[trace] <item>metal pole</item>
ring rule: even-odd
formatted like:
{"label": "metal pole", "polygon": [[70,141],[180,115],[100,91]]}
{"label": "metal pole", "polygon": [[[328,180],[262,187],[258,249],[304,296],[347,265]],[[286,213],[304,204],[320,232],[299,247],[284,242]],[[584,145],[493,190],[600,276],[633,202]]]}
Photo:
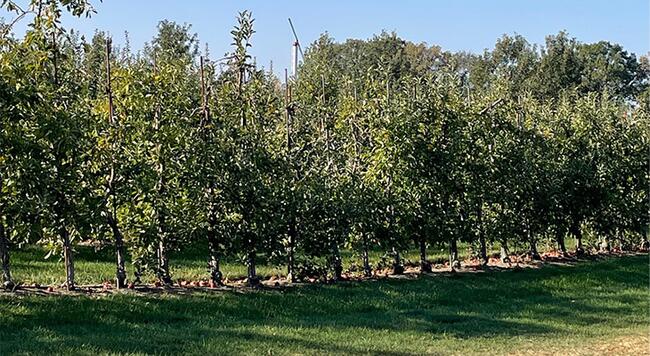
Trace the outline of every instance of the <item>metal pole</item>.
{"label": "metal pole", "polygon": [[299,45],[298,41],[295,41],[292,47],[292,77],[295,79],[297,75],[298,57],[298,53]]}

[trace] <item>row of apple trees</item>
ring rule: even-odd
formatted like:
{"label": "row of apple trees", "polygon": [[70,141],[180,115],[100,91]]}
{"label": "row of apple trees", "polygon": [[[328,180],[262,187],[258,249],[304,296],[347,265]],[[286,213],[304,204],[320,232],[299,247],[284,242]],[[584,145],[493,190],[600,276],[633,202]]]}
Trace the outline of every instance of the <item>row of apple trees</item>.
{"label": "row of apple trees", "polygon": [[[565,237],[574,237],[576,254],[617,244],[626,247],[647,240],[648,165],[650,102],[647,87],[647,68],[620,49],[585,49],[562,34],[551,38],[547,48],[538,52],[520,37],[500,39],[494,51],[478,56],[442,52],[438,48],[412,44],[386,33],[367,41],[352,40],[341,44],[324,35],[309,48],[296,78],[280,78],[257,66],[250,53],[254,32],[251,13],[242,12],[232,33],[232,51],[223,58],[212,59],[207,49],[199,56],[197,36],[187,26],[161,21],[156,37],[139,52],[115,48],[106,34],[98,31],[90,41],[61,27],[62,10],[81,17],[94,11],[86,1],[33,1],[28,10],[3,0],[2,8],[33,19],[24,38],[11,35],[11,23],[1,25],[0,53],[0,255],[5,286],[11,286],[10,249],[28,244],[40,244],[64,258],[67,288],[75,288],[74,245],[91,243],[115,250],[116,285],[123,288],[128,280],[138,282],[143,273],[154,273],[161,283],[171,284],[169,253],[190,246],[204,246],[208,278],[215,284],[222,283],[221,263],[235,258],[247,265],[249,285],[259,284],[256,268],[260,255],[287,266],[291,281],[314,274],[340,280],[343,272],[342,250],[351,250],[360,258],[359,271],[370,277],[369,251],[382,250],[389,256],[394,274],[404,272],[403,252],[417,247],[422,271],[430,270],[427,247],[448,247],[451,269],[460,266],[459,243],[467,243],[480,262],[487,263],[492,246],[500,246],[502,260],[510,259],[510,249],[527,250],[532,258],[539,258],[538,244],[552,242],[563,255],[569,252]],[[575,66],[563,71],[595,71],[593,56],[626,60],[636,84],[615,70],[590,79],[590,87],[566,74],[549,90],[549,55],[566,61],[567,52],[576,56]],[[127,276],[127,262],[132,265],[133,277]]]}

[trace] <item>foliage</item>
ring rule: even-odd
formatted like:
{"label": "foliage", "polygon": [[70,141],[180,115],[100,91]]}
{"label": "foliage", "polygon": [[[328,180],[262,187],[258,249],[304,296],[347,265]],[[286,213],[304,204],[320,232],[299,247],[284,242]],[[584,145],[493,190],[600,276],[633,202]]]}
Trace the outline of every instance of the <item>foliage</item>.
{"label": "foliage", "polygon": [[73,253],[76,242],[115,246],[118,284],[127,250],[136,269],[135,282],[146,271],[154,272],[162,283],[172,283],[169,253],[198,245],[207,245],[207,269],[213,283],[221,283],[220,260],[238,257],[248,268],[248,284],[257,285],[256,261],[262,257],[297,270],[295,276],[342,278],[341,250],[349,246],[361,256],[365,275],[372,274],[368,254],[377,248],[387,253],[395,273],[403,271],[403,253],[415,242],[419,248],[421,268],[428,268],[427,247],[448,247],[451,267],[459,266],[458,243],[473,245],[474,254],[487,263],[492,244],[501,247],[507,260],[509,245],[525,246],[535,258],[538,244],[551,241],[567,254],[564,238],[570,233],[577,241],[576,252],[583,253],[591,248],[631,247],[647,241],[649,111],[648,62],[607,41],[585,45],[561,31],[538,49],[521,36],[499,38],[494,49],[479,55],[443,52],[439,47],[405,41],[393,33],[383,33],[368,40],[349,40],[339,44],[326,34],[311,45],[296,76],[281,84],[279,78],[257,67],[250,54],[254,34],[252,14],[241,12],[232,33],[232,53],[217,61],[198,54],[198,37],[189,26],[161,21],[156,35],[143,51],[133,54],[128,48],[114,55],[107,35],[98,31],[89,43],[72,31],[64,32],[60,19],[63,10],[78,16],[94,12],[86,1],[34,1],[24,10],[11,1],[3,1],[1,7],[21,17],[35,11],[34,20],[22,40],[5,31],[0,40],[0,149],[0,251],[5,279],[10,283],[9,246],[40,243],[64,254],[70,287],[74,287]]}

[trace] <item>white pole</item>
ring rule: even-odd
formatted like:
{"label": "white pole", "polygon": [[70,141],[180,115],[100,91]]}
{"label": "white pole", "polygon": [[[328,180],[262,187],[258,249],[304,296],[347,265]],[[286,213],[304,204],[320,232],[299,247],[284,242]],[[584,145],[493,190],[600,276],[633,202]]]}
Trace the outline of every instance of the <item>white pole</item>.
{"label": "white pole", "polygon": [[299,45],[297,41],[295,41],[292,47],[292,75],[295,79],[297,75],[298,57],[298,47]]}

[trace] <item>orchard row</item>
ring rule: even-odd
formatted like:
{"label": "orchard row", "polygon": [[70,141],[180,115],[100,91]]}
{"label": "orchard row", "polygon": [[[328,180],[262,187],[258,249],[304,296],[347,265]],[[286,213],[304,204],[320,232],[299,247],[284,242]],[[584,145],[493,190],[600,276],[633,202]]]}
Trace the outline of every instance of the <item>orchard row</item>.
{"label": "orchard row", "polygon": [[[606,43],[584,45],[562,34],[550,36],[541,52],[519,36],[501,38],[493,51],[480,55],[445,52],[436,47],[412,44],[386,32],[370,40],[337,43],[325,35],[309,47],[296,76],[279,79],[272,71],[259,67],[249,53],[254,32],[250,13],[242,12],[233,31],[232,53],[212,61],[207,49],[200,55],[189,27],[163,21],[154,40],[135,54],[128,45],[116,51],[105,33],[97,32],[90,42],[60,26],[60,2],[49,1],[20,40],[5,31],[0,43],[0,254],[5,284],[11,286],[10,248],[27,244],[41,244],[64,258],[67,288],[75,288],[74,245],[90,242],[115,249],[117,287],[125,287],[127,254],[137,273],[130,280],[137,282],[143,272],[153,271],[161,283],[171,283],[169,251],[204,243],[210,283],[222,283],[221,260],[237,256],[248,266],[248,284],[257,285],[256,258],[260,253],[286,264],[291,281],[316,273],[342,277],[341,249],[352,249],[360,256],[363,273],[370,276],[369,250],[380,248],[390,255],[394,274],[403,272],[402,252],[415,246],[420,250],[422,271],[430,270],[426,249],[430,246],[448,246],[451,268],[459,266],[458,242],[470,243],[473,255],[487,264],[489,247],[498,243],[506,260],[511,246],[524,247],[536,259],[538,242],[552,240],[561,253],[620,245],[625,248],[647,242],[648,161],[650,124],[647,58],[640,61],[617,46]],[[90,10],[85,0],[67,4],[76,16]],[[565,247],[565,236],[575,237],[576,247]]]}

